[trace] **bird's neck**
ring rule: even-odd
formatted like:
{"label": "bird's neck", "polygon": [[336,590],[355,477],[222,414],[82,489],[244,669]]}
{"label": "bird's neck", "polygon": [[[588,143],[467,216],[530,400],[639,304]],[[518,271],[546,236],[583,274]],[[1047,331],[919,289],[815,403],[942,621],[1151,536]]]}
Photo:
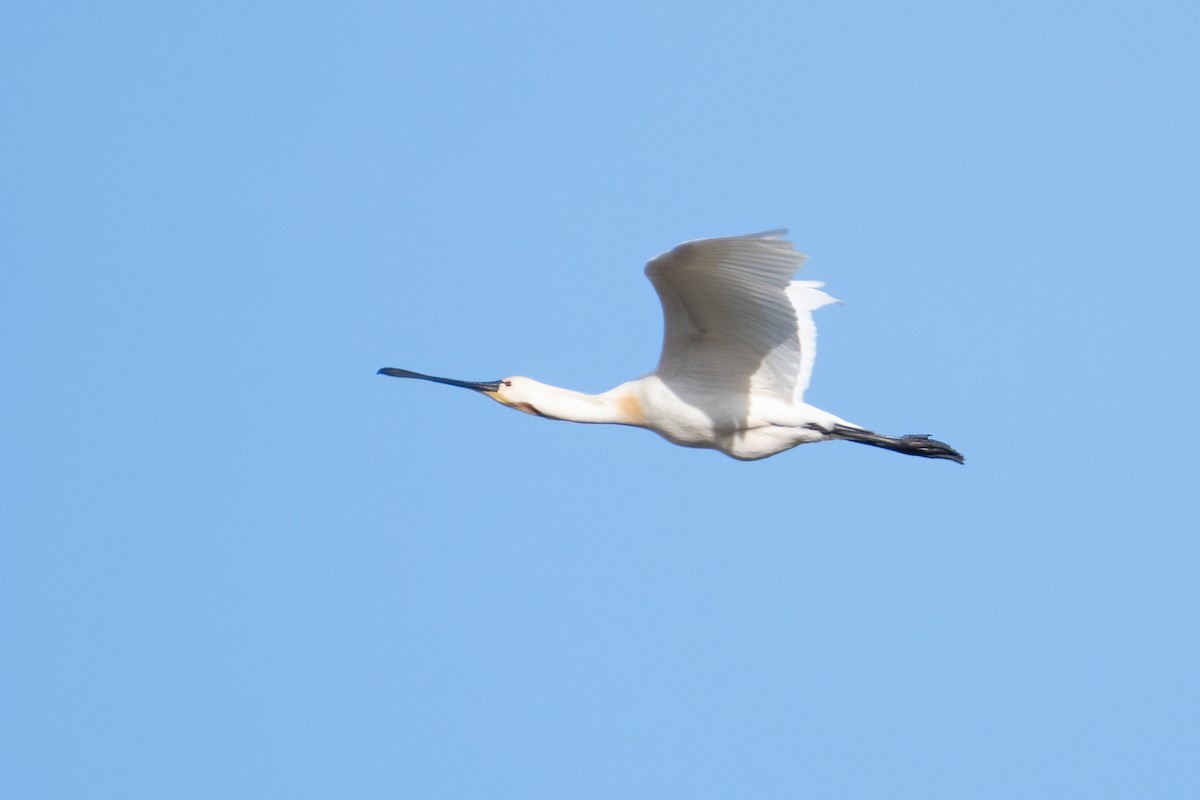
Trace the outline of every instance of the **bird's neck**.
{"label": "bird's neck", "polygon": [[641,404],[626,383],[605,393],[593,395],[546,384],[539,384],[536,396],[530,397],[528,403],[515,405],[522,411],[554,419],[584,423],[598,423],[636,425],[641,424]]}

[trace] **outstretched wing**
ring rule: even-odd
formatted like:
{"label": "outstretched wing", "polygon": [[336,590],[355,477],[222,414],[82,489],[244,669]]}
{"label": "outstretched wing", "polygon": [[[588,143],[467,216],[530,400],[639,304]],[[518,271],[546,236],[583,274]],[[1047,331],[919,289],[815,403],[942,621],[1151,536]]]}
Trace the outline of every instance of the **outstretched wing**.
{"label": "outstretched wing", "polygon": [[816,330],[810,312],[835,300],[820,289],[821,282],[791,280],[807,259],[785,237],[785,229],[750,235],[686,242],[648,262],[645,272],[660,297],[664,314],[664,342],[656,374],[668,382],[710,392],[723,391],[773,397],[787,404],[800,400],[807,386],[815,356]]}

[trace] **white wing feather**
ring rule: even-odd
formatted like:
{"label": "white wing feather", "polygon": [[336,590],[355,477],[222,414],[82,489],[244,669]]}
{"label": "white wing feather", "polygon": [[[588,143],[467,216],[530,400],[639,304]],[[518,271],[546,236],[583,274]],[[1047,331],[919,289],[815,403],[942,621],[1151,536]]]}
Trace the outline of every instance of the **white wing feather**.
{"label": "white wing feather", "polygon": [[684,384],[709,392],[722,391],[772,397],[786,403],[799,402],[808,384],[815,356],[816,331],[811,311],[835,301],[813,281],[791,281],[808,258],[784,238],[784,229],[751,235],[686,242],[648,262],[645,272],[660,297],[664,314],[664,342],[656,375],[670,383]]}
{"label": "white wing feather", "polygon": [[840,302],[822,290],[824,282],[800,280],[791,283],[786,290],[797,317],[799,346],[799,369],[797,373],[794,388],[794,402],[800,403],[810,381],[816,354],[817,329],[812,312],[826,305]]}

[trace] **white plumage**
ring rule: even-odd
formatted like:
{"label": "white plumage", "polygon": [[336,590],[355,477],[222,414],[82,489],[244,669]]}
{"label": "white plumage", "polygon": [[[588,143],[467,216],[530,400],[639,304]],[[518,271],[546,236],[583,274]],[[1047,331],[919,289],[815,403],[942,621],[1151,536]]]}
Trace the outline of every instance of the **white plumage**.
{"label": "white plumage", "polygon": [[687,242],[651,260],[644,270],[663,303],[664,329],[662,352],[655,372],[597,395],[587,395],[518,376],[490,382],[459,381],[392,368],[380,369],[381,374],[427,380],[474,389],[506,405],[536,416],[580,422],[624,424],[647,428],[680,445],[717,449],[737,459],[752,460],[772,455],[802,443],[829,440],[849,440],[910,454],[962,462],[962,456],[949,446],[923,435],[893,437],[876,434],[803,402],[816,356],[816,330],[812,312],[837,300],[822,291],[822,282],[792,279],[807,259],[785,237],[785,230]]}
{"label": "white plumage", "polygon": [[782,230],[753,235],[687,242],[651,260],[644,271],[657,291],[664,310],[664,343],[656,375],[679,383],[704,382],[708,390],[744,391],[789,402],[801,402],[815,359],[816,331],[811,312],[836,300],[821,290],[822,282],[791,280],[808,258],[782,237],[787,232]]}

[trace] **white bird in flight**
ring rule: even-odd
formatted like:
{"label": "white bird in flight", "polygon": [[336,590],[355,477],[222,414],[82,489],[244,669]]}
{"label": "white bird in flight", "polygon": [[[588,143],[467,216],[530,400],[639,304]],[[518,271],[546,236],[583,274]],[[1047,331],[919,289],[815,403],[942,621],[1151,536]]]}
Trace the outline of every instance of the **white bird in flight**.
{"label": "white bird in flight", "polygon": [[652,373],[594,396],[550,385],[523,376],[487,382],[460,381],[393,368],[380,369],[377,374],[425,380],[471,389],[510,407],[535,416],[576,422],[619,424],[649,429],[680,446],[715,449],[739,460],[758,460],[806,443],[835,440],[856,442],[912,455],[964,462],[955,449],[926,435],[884,436],[803,402],[815,359],[816,329],[811,312],[835,301],[816,281],[792,279],[808,258],[795,250],[784,229],[756,234],[689,241],[649,261],[644,271],[660,297],[664,318],[663,346],[658,366]]}

